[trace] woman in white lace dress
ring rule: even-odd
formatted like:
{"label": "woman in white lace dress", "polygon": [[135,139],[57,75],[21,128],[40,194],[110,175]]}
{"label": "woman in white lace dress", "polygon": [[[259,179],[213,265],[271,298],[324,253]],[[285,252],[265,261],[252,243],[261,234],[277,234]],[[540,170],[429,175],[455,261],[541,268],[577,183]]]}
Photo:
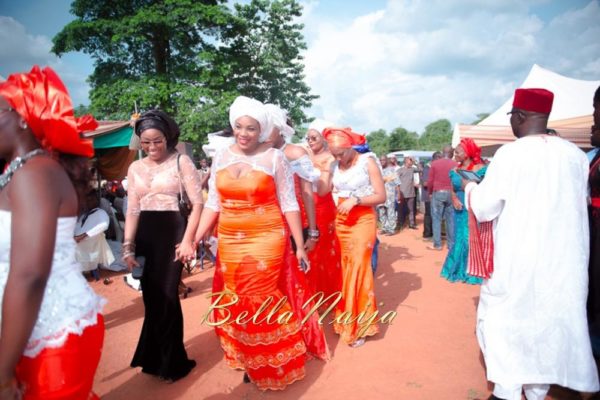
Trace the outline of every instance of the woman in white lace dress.
{"label": "woman in white lace dress", "polygon": [[[364,344],[365,338],[378,333],[378,325],[365,323],[377,310],[374,288],[373,273],[371,267],[371,258],[376,236],[376,213],[374,207],[384,202],[386,195],[380,166],[376,154],[369,153],[360,154],[352,147],[365,144],[365,137],[355,133],[349,128],[327,128],[323,132],[331,153],[337,162],[332,165],[333,177],[330,181],[338,193],[338,199],[336,223],[336,232],[340,242],[343,280],[344,313],[350,317],[350,323],[335,323],[334,327],[345,343],[355,347]],[[357,320],[360,313],[365,313],[365,317]],[[326,179],[332,173],[324,173]]]}
{"label": "woman in white lace dress", "polygon": [[[235,144],[217,151],[212,164],[208,198],[196,235],[196,242],[200,241],[218,218],[218,260],[214,288],[223,288],[222,296],[216,302],[230,306],[215,310],[212,316],[223,349],[228,366],[246,371],[244,380],[253,382],[262,390],[279,390],[304,377],[306,346],[302,336],[300,320],[279,288],[279,282],[285,263],[284,259],[288,241],[286,222],[296,243],[302,243],[302,230],[291,171],[281,151],[264,144],[272,130],[269,117],[263,104],[253,99],[238,97],[230,107],[230,122],[234,130]],[[268,321],[262,318],[246,321],[244,317],[259,313],[264,302],[271,300],[262,317],[272,311],[273,315]],[[296,255],[298,264],[309,261],[303,246],[297,246]],[[277,309],[272,306],[280,302],[282,306]]]}
{"label": "woman in white lace dress", "polygon": [[104,335],[104,325],[100,311],[105,301],[94,293],[85,280],[75,259],[76,245],[73,235],[79,209],[79,203],[87,189],[87,158],[94,154],[91,142],[80,140],[79,132],[96,128],[97,124],[89,115],[80,119],[74,117],[71,101],[60,78],[49,68],[34,67],[29,74],[14,74],[0,84],[0,157],[11,162],[0,178],[0,298],[2,305],[0,340],[0,399],[97,399],[92,391],[93,377],[99,362]]}

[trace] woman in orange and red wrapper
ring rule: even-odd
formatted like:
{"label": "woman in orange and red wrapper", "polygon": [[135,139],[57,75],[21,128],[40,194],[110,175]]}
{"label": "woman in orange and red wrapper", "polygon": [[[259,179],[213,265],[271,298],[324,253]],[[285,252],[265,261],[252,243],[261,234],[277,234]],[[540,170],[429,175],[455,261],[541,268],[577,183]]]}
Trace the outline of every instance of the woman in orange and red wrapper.
{"label": "woman in orange and red wrapper", "polygon": [[369,317],[377,313],[371,258],[374,244],[376,240],[376,215],[374,207],[385,201],[386,196],[380,167],[377,157],[371,152],[361,154],[352,147],[366,144],[365,136],[352,132],[351,128],[327,128],[322,132],[331,153],[338,163],[332,163],[330,171],[321,175],[328,185],[333,185],[339,195],[337,208],[336,231],[340,243],[343,280],[342,292],[344,304],[343,312],[338,311],[334,327],[345,343],[353,347],[361,346],[365,342],[365,338],[376,334],[379,330],[377,324],[369,322]]}
{"label": "woman in orange and red wrapper", "polygon": [[[307,275],[307,279],[312,290],[317,293],[323,293],[325,298],[334,295],[342,291],[342,275],[340,253],[340,245],[335,231],[336,207],[331,191],[331,186],[317,183],[314,192],[314,199],[317,228],[319,232],[319,239],[309,257],[311,264],[311,268]],[[323,173],[328,174],[331,163],[335,160],[327,148],[327,144],[322,135],[323,129],[334,124],[321,120],[316,120],[309,126],[306,137],[307,143],[311,151],[311,159],[314,165]],[[340,301],[337,306],[342,306],[344,301]]]}
{"label": "woman in orange and red wrapper", "polygon": [[14,74],[0,84],[0,156],[10,163],[0,178],[0,298],[3,302],[0,337],[0,399],[82,399],[98,398],[92,391],[93,378],[99,362],[104,334],[103,318],[100,312],[105,301],[94,293],[85,280],[75,259],[75,243],[73,236],[81,199],[89,188],[87,158],[93,155],[92,142],[80,139],[80,132],[94,129],[98,124],[92,117],[75,118],[70,98],[60,78],[49,68],[41,69],[36,66],[27,74]]}
{"label": "woman in orange and red wrapper", "polygon": [[[196,233],[196,241],[200,241],[218,218],[218,258],[213,285],[213,292],[226,292],[217,298],[219,305],[234,303],[223,309],[216,309],[212,314],[213,323],[227,322],[216,327],[228,366],[246,371],[244,381],[252,381],[262,390],[279,390],[304,377],[307,346],[302,333],[301,316],[295,312],[293,299],[286,300],[280,286],[281,276],[286,266],[285,260],[288,238],[287,223],[296,243],[302,243],[302,230],[299,210],[294,192],[292,174],[282,152],[265,143],[273,129],[266,109],[261,102],[240,96],[230,107],[230,122],[234,130],[235,144],[217,151],[213,161],[209,183],[209,196]],[[250,318],[260,311],[261,305],[270,299],[272,303],[257,321],[234,321],[245,311]],[[308,258],[302,245],[297,247],[296,256],[298,264],[302,261],[308,264]],[[272,324],[263,319],[281,299],[282,307],[273,312]],[[278,318],[287,316],[285,321],[278,322]],[[303,273],[296,268],[295,274]]]}

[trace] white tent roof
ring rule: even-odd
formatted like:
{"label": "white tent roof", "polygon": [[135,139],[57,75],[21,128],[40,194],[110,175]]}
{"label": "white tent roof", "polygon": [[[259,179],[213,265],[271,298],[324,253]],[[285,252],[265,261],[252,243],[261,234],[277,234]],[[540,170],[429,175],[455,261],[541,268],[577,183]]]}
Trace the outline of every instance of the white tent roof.
{"label": "white tent roof", "polygon": [[[589,129],[591,125],[593,109],[592,101],[595,90],[600,86],[600,80],[593,81],[579,80],[563,76],[534,64],[525,80],[519,88],[544,88],[554,93],[554,99],[552,111],[549,118],[549,127],[556,129],[559,135],[574,142],[581,147],[589,146]],[[471,137],[481,146],[497,144],[498,145],[514,140],[507,113],[512,109],[513,97],[512,95],[500,108],[476,125],[456,125],[454,131],[452,142],[453,146],[457,146],[462,137]],[[487,137],[486,132],[493,132],[493,137]]]}

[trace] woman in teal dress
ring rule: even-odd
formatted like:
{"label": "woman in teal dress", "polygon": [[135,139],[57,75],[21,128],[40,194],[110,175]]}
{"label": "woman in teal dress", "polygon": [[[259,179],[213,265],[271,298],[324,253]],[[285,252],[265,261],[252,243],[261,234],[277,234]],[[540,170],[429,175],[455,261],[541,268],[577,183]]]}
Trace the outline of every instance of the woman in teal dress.
{"label": "woman in teal dress", "polygon": [[[468,239],[469,235],[468,228],[468,213],[465,206],[465,194],[461,186],[462,180],[459,174],[454,170],[450,170],[450,177],[453,188],[452,198],[454,209],[455,225],[455,243],[453,247],[449,252],[447,256],[440,275],[451,282],[462,282],[470,284],[481,284],[483,279],[472,276],[467,273],[468,254],[469,250]],[[455,159],[459,164],[458,169],[466,169],[474,172],[481,178],[483,178],[487,169],[487,165],[481,160],[481,150],[472,139],[462,139],[460,143],[455,150]]]}

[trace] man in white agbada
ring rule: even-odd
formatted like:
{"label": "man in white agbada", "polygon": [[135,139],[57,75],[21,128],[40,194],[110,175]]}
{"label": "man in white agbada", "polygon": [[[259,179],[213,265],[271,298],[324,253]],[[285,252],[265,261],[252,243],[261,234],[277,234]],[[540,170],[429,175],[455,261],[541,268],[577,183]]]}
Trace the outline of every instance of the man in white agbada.
{"label": "man in white agbada", "polygon": [[107,213],[98,207],[99,203],[96,190],[87,194],[86,203],[86,209],[88,210],[79,216],[75,227],[74,238],[77,244],[76,249],[76,260],[81,264],[82,272],[91,271],[98,281],[97,269],[99,265],[106,267],[110,265],[114,260],[114,256],[106,240],[104,232],[109,228],[109,217]]}
{"label": "man in white agbada", "polygon": [[586,188],[588,164],[585,154],[574,145],[558,137],[545,134],[548,117],[552,107],[553,93],[543,89],[517,89],[511,113],[511,125],[517,140],[500,148],[496,153],[481,184],[470,183],[466,184],[466,194],[478,222],[494,220],[494,271],[481,287],[477,318],[477,336],[485,359],[488,380],[495,383],[492,399],[520,400],[523,389],[528,400],[544,399],[551,383],[583,392],[595,392],[599,390],[597,369],[591,351],[586,314],[588,275],[589,237],[586,206]]}

